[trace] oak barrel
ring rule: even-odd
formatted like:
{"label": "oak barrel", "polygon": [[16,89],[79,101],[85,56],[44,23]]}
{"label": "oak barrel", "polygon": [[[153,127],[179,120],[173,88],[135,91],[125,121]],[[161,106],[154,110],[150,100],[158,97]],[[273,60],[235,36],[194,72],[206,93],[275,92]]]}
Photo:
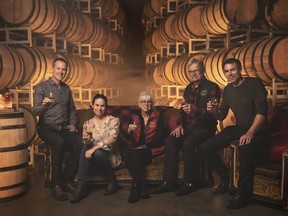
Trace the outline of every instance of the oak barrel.
{"label": "oak barrel", "polygon": [[14,48],[10,47],[7,45],[1,45],[0,43],[0,62],[1,60],[0,69],[0,89],[2,89],[6,87],[11,88],[9,87],[14,87],[20,85],[22,82],[22,78],[24,74],[24,69],[23,65],[24,63],[18,51]]}
{"label": "oak barrel", "polygon": [[0,135],[1,139],[0,146],[0,180],[0,200],[3,201],[18,197],[26,192],[27,175],[28,167],[28,147],[26,126],[23,112],[10,112],[0,111]]}
{"label": "oak barrel", "polygon": [[28,83],[28,82],[34,85],[38,84],[40,82],[49,78],[52,74],[52,64],[53,60],[57,57],[55,53],[46,49],[42,48],[33,47],[21,46],[20,45],[16,48],[24,61],[24,66],[25,70],[24,77],[24,84]]}
{"label": "oak barrel", "polygon": [[287,53],[288,45],[288,37],[274,37],[272,38],[260,39],[252,42],[241,47],[236,53],[235,57],[241,61],[243,65],[243,70],[248,76],[260,78],[263,82],[267,84],[271,84],[273,79],[279,79],[288,82],[288,65],[286,60],[288,57],[288,51]]}
{"label": "oak barrel", "polygon": [[161,10],[162,8],[167,6],[167,1],[165,0],[148,0],[144,6],[143,13],[142,18],[143,16],[144,21],[153,21],[154,17],[161,17]]}
{"label": "oak barrel", "polygon": [[184,9],[177,12],[174,19],[172,23],[172,32],[174,32],[177,41],[187,42],[191,37],[202,37],[206,35],[207,33],[201,22],[200,16],[204,6],[203,6],[197,5],[199,6],[189,7]]}
{"label": "oak barrel", "polygon": [[257,0],[210,0],[201,13],[201,20],[202,24],[207,31],[213,34],[226,34],[228,30],[228,25],[246,26],[252,23],[255,19],[257,15],[258,11],[258,4]]}
{"label": "oak barrel", "polygon": [[56,29],[60,22],[61,16],[60,12],[54,0],[24,0],[26,1],[20,0],[6,0],[4,1],[0,1],[0,13],[4,20],[8,23],[14,26],[15,25],[25,26],[29,25],[34,32],[44,34],[50,33]]}
{"label": "oak barrel", "polygon": [[272,27],[277,30],[283,30],[287,31],[288,29],[288,12],[287,14],[288,8],[288,1],[286,0],[276,0],[278,1],[272,0],[267,0],[265,3],[265,9],[264,7],[265,13],[265,19],[271,28]]}

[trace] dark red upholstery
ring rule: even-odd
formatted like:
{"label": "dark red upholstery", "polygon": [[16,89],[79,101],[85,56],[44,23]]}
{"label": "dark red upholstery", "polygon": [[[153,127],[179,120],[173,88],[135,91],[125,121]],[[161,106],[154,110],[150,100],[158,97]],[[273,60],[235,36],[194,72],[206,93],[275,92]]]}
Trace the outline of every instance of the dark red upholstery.
{"label": "dark red upholstery", "polygon": [[282,105],[277,107],[276,107],[269,113],[269,117],[268,118],[271,125],[270,144],[268,147],[268,158],[269,162],[281,162],[282,160],[282,153],[286,150],[288,149],[288,109],[287,105]]}
{"label": "dark red upholstery", "polygon": [[282,153],[286,150],[288,149],[288,131],[279,131],[281,132],[276,132],[270,135],[271,140],[272,144],[269,146],[268,153],[268,157],[270,162],[281,162],[282,160]]}

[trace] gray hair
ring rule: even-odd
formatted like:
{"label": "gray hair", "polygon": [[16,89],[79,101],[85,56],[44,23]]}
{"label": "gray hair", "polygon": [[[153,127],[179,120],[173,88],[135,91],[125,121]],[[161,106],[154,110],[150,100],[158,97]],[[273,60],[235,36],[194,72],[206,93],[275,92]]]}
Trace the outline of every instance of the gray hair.
{"label": "gray hair", "polygon": [[188,65],[188,69],[190,66],[190,65],[195,64],[197,64],[199,68],[199,70],[203,73],[206,71],[205,66],[203,61],[195,58],[193,58]]}
{"label": "gray hair", "polygon": [[149,93],[145,91],[144,91],[140,93],[138,101],[139,102],[142,100],[147,100],[148,99],[152,101],[152,105],[154,101],[153,98],[153,96]]}

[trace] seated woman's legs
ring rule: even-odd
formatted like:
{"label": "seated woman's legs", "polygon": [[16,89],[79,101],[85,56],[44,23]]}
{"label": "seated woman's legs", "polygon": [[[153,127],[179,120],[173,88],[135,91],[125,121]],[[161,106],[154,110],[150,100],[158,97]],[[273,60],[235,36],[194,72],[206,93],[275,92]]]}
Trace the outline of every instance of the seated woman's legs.
{"label": "seated woman's legs", "polygon": [[117,183],[116,177],[110,161],[109,154],[109,152],[102,149],[97,149],[92,155],[92,159],[96,166],[101,170],[104,175],[106,179],[108,184],[106,192],[105,191],[104,195],[111,195],[115,193],[120,187]]}
{"label": "seated woman's legs", "polygon": [[85,157],[85,154],[89,147],[88,145],[83,145],[80,155],[79,161],[78,178],[78,183],[75,191],[72,196],[72,198],[70,201],[74,203],[77,202],[78,202],[86,196],[86,181],[90,165],[90,160]]}
{"label": "seated woman's legs", "polygon": [[90,165],[90,160],[85,157],[85,154],[89,147],[88,145],[83,145],[80,155],[79,161],[78,178],[78,182],[85,183],[86,183],[86,181]]}
{"label": "seated woman's legs", "polygon": [[119,189],[119,185],[116,183],[116,179],[113,168],[112,168],[109,157],[109,152],[106,151],[102,149],[98,149],[92,154],[92,158],[91,160],[86,158],[85,155],[86,151],[90,148],[89,147],[88,145],[84,145],[82,148],[80,156],[79,164],[78,177],[78,182],[79,182],[75,192],[73,194],[71,201],[72,203],[78,202],[86,196],[86,183],[87,177],[89,170],[90,162],[91,162],[95,163],[98,168],[102,171],[105,177],[108,182],[108,186],[106,191],[103,195],[110,195],[114,193]]}
{"label": "seated woman's legs", "polygon": [[128,169],[133,179],[131,190],[128,200],[129,203],[133,203],[138,201],[141,198],[149,198],[149,194],[144,182],[145,173],[146,169],[146,166],[152,162],[152,154],[150,150],[148,149],[130,149],[125,161]]}

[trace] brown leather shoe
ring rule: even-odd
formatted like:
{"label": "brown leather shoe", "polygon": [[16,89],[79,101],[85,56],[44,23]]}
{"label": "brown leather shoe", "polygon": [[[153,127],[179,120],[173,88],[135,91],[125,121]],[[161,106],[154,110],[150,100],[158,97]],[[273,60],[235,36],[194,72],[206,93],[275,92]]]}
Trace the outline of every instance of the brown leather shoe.
{"label": "brown leather shoe", "polygon": [[68,197],[63,190],[60,185],[56,185],[52,187],[52,189],[51,194],[54,199],[60,201],[64,201],[68,200]]}

